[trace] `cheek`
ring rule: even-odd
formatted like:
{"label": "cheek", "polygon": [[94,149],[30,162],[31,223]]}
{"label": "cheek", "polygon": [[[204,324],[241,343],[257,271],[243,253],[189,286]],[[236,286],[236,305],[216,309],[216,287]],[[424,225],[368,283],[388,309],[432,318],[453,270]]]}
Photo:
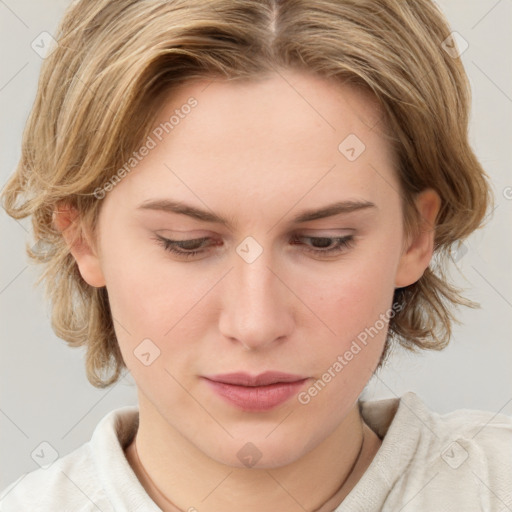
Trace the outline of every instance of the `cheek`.
{"label": "cheek", "polygon": [[[350,350],[358,355],[352,359],[359,361],[350,366],[372,366],[375,360],[379,359],[386,337],[389,318],[395,314],[391,311],[394,289],[394,275],[398,255],[390,251],[379,253],[377,251],[361,251],[357,258],[348,259],[337,267],[337,271],[332,271],[322,281],[310,282],[304,289],[303,294],[307,291],[308,303],[325,324],[324,335],[315,355],[318,359],[318,365],[325,368],[339,356]],[[347,358],[353,358],[348,353]],[[361,351],[356,345],[360,345]]]}
{"label": "cheek", "polygon": [[[391,309],[394,289],[391,268],[388,273],[384,271],[388,266],[382,259],[380,265],[366,265],[361,261],[342,272],[328,282],[329,291],[315,297],[310,295],[315,302],[313,306],[329,329],[322,329],[323,335],[315,334],[314,351],[311,346],[303,348],[309,355],[308,361],[314,380],[298,397],[299,402],[307,407],[311,417],[319,418],[328,413],[329,417],[325,424],[327,429],[329,421],[341,421],[342,413],[355,402],[372,376],[383,351],[388,329],[389,318],[395,314]],[[389,268],[393,266],[390,259]]]}
{"label": "cheek", "polygon": [[176,404],[186,407],[186,398],[170,374],[169,369],[174,373],[171,362],[179,367],[190,367],[190,356],[187,350],[179,350],[176,343],[188,338],[195,327],[188,320],[187,311],[191,309],[192,302],[197,300],[195,292],[186,286],[186,276],[175,271],[172,276],[166,274],[166,266],[140,262],[133,253],[131,258],[126,258],[117,265],[109,266],[105,277],[116,335],[124,362],[135,380],[139,389],[149,396],[157,390],[166,390],[165,393],[173,396]]}
{"label": "cheek", "polygon": [[[380,260],[379,264],[372,262],[368,265],[364,265],[362,261],[358,264],[358,268],[346,275],[339,287],[339,291],[332,303],[336,305],[339,315],[345,326],[352,326],[360,330],[374,323],[380,314],[384,313],[390,306],[394,290],[392,266]],[[352,335],[356,334],[351,330]]]}
{"label": "cheek", "polygon": [[121,348],[125,346],[133,349],[144,339],[148,338],[161,345],[165,339],[165,335],[187,312],[193,301],[201,291],[191,288],[188,273],[176,271],[176,266],[169,263],[163,250],[155,243],[155,248],[146,241],[143,245],[140,241],[131,241],[126,238],[116,240],[113,235],[107,243],[111,250],[105,250],[102,265],[115,329]]}
{"label": "cheek", "polygon": [[[119,258],[106,257],[103,264],[105,279],[117,338],[125,362],[136,378],[140,373],[145,371],[138,356],[142,353],[158,354],[158,358],[151,365],[152,380],[156,378],[156,371],[159,367],[162,371],[162,379],[166,382],[169,378],[163,368],[192,367],[196,364],[192,355],[199,349],[198,344],[204,337],[205,330],[211,322],[214,309],[211,302],[212,290],[222,274],[223,269],[204,269],[204,273],[199,273],[197,265],[173,262],[157,243],[149,244],[132,243],[127,240],[118,240],[115,245],[117,254],[126,256]],[[136,249],[141,245],[145,249]]]}

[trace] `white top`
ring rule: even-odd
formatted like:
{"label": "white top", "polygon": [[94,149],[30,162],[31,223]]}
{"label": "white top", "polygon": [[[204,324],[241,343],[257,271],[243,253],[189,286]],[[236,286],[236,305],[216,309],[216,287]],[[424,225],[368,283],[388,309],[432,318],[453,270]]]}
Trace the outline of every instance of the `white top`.
{"label": "white top", "polygon": [[[512,510],[512,417],[477,410],[460,410],[442,415],[430,411],[415,393],[409,392],[400,398],[361,403],[361,412],[366,422],[384,441],[364,475],[335,511],[340,512],[373,512],[472,511],[499,512]],[[138,427],[138,407],[126,406],[111,411],[98,423],[91,440],[47,467],[24,474],[0,493],[0,508],[1,512],[22,511],[65,512],[162,511],[148,496],[125,457],[123,449],[130,442]]]}

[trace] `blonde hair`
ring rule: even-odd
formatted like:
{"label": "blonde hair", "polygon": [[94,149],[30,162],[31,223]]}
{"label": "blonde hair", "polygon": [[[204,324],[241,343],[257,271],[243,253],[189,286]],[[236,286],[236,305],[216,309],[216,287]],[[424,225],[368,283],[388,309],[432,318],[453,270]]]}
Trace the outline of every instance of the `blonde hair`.
{"label": "blonde hair", "polygon": [[52,222],[52,214],[63,201],[78,210],[82,224],[94,230],[102,203],[93,192],[111,178],[149,133],[163,97],[180,84],[209,77],[254,80],[280,69],[307,71],[321,77],[355,85],[371,92],[381,105],[398,159],[397,174],[401,185],[405,231],[410,234],[419,227],[414,195],[427,188],[435,189],[443,201],[436,223],[434,260],[415,284],[395,290],[394,303],[400,306],[391,320],[380,366],[393,338],[409,349],[441,349],[449,342],[453,317],[452,305],[473,305],[445,278],[452,245],[480,227],[492,196],[487,177],[468,143],[469,84],[460,58],[453,58],[441,46],[451,32],[442,14],[430,0],[80,0],[68,9],[57,33],[58,45],[42,66],[36,99],[24,132],[20,163],[2,193],[5,210],[14,218],[32,217],[36,246],[27,249],[30,257],[45,265],[40,281],[45,281],[47,296],[52,304],[52,328],[71,346],[86,346],[87,379],[96,387],[106,387],[117,381],[125,365],[117,342],[106,288],[93,288],[83,280],[67,244]]}

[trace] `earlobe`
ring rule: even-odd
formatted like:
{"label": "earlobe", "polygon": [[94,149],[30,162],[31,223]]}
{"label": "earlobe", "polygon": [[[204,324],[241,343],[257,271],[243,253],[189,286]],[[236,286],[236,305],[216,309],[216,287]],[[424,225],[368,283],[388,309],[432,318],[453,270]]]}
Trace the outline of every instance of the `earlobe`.
{"label": "earlobe", "polygon": [[99,258],[93,246],[91,237],[88,237],[80,221],[79,215],[76,209],[71,206],[64,204],[59,204],[57,208],[53,213],[53,225],[61,233],[78,265],[80,273],[85,281],[90,285],[94,287],[101,287],[105,286],[105,281],[101,267]]}
{"label": "earlobe", "polygon": [[439,195],[432,189],[426,189],[417,196],[415,203],[419,213],[420,225],[415,235],[411,237],[400,259],[395,278],[395,287],[399,288],[411,285],[420,279],[430,262],[434,251],[435,226],[441,203]]}

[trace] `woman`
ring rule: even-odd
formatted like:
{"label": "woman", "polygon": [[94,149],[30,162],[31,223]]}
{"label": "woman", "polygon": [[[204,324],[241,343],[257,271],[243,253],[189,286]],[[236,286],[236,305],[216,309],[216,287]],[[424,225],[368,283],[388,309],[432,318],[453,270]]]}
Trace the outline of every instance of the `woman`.
{"label": "woman", "polygon": [[139,406],[114,410],[99,423],[90,442],[45,468],[23,476],[4,492],[3,509],[219,511],[316,510],[500,510],[511,486],[512,419],[476,411],[458,411],[446,416],[435,415],[413,392],[391,401],[363,402],[358,399],[370,378],[383,363],[393,340],[408,348],[441,349],[449,342],[454,304],[468,304],[442,273],[450,247],[480,227],[490,200],[489,183],[467,140],[469,87],[445,20],[431,1],[185,1],[86,0],[73,4],[62,23],[57,46],[43,65],[38,94],[26,131],[20,165],[3,192],[5,208],[15,218],[33,215],[35,232],[45,250],[32,256],[44,263],[55,331],[74,346],[85,345],[88,380],[97,387],[111,386],[127,367],[137,384]]}

